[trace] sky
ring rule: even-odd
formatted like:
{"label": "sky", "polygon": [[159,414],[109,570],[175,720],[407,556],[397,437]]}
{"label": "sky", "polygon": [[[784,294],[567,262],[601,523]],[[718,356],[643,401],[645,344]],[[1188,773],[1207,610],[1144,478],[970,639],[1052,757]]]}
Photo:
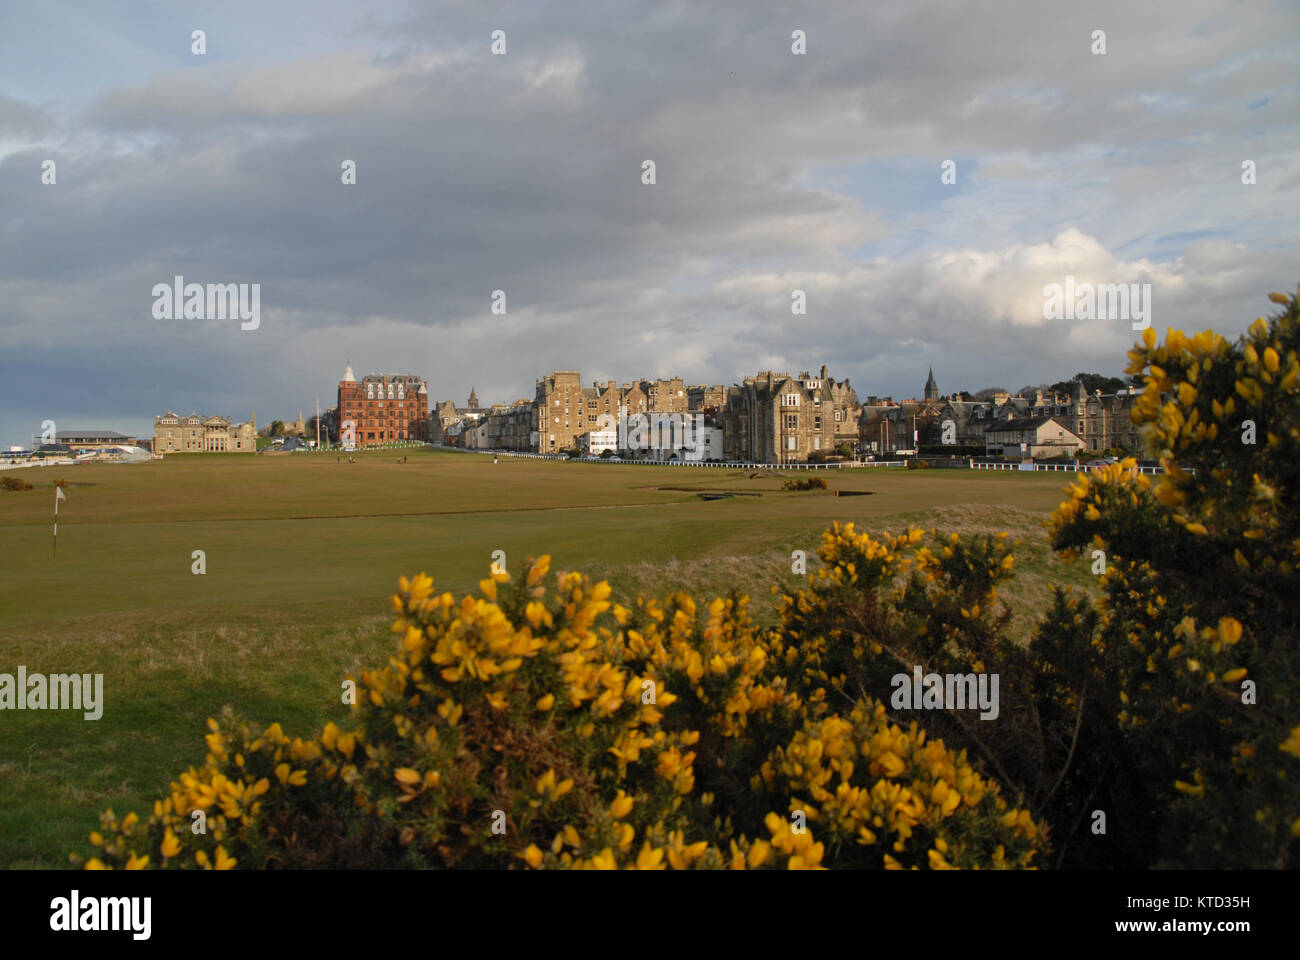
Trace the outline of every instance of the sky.
{"label": "sky", "polygon": [[[484,404],[532,397],[536,379],[558,369],[579,370],[584,382],[678,376],[690,383],[730,384],[761,371],[828,370],[866,395],[918,396],[931,366],[942,392],[1054,382],[1081,371],[1120,375],[1135,334],[1128,319],[1044,319],[1044,286],[1062,282],[1151,284],[1151,326],[1236,333],[1273,309],[1266,295],[1300,283],[1300,4],[1221,0],[1071,5],[1036,0],[794,3],[783,0],[648,2],[279,3],[0,2],[0,444],[27,444],[43,424],[152,436],[154,416],[169,410],[271,422],[332,405],[346,363],[364,373],[414,373],[428,379],[431,399],[464,401],[473,385]],[[260,326],[214,317],[158,319],[153,286],[185,282],[260,284]],[[804,291],[807,313],[792,313],[794,290]],[[492,312],[495,290],[505,291],[505,314]],[[344,162],[355,162],[356,183],[343,184]],[[644,161],[655,162],[655,183],[643,183]]]}

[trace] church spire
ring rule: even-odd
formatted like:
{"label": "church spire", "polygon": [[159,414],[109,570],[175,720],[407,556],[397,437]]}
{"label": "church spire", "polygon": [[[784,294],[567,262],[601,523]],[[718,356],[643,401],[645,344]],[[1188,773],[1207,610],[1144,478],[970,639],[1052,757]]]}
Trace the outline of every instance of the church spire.
{"label": "church spire", "polygon": [[939,397],[937,384],[934,377],[932,366],[929,373],[924,389],[924,398],[928,401],[937,401]]}

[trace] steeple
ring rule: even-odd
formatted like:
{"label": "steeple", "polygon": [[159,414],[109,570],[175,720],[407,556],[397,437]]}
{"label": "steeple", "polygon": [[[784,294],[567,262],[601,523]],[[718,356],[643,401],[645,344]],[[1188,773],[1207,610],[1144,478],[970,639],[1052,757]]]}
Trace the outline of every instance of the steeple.
{"label": "steeple", "polygon": [[471,410],[477,410],[479,407],[479,403],[474,386],[472,388],[468,400],[468,408]]}
{"label": "steeple", "polygon": [[924,397],[926,401],[937,401],[939,397],[938,387],[934,377],[932,367],[930,367],[929,374],[924,389]]}

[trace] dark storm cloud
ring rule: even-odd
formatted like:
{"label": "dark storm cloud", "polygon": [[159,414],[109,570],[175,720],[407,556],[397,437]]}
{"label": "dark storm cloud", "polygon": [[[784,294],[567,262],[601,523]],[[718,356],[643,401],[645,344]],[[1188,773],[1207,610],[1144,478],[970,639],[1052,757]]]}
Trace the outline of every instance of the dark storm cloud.
{"label": "dark storm cloud", "polygon": [[[338,7],[277,55],[270,20],[284,11],[237,5],[210,27],[210,60],[170,51],[141,76],[120,51],[156,49],[159,33],[129,19],[99,22],[103,59],[62,98],[0,97],[0,357],[6,393],[0,439],[18,441],[48,416],[82,425],[144,429],[168,406],[271,419],[329,403],[343,366],[428,376],[434,398],[463,397],[474,384],[485,402],[531,395],[534,378],[557,368],[580,368],[585,380],[676,374],[696,382],[731,382],[766,365],[790,370],[826,363],[865,392],[912,395],[932,363],[945,390],[1056,379],[1081,368],[1118,372],[1133,334],[1125,323],[1052,326],[1042,319],[1042,286],[1069,273],[1098,282],[1152,282],[1157,324],[1240,329],[1264,309],[1266,290],[1293,285],[1297,230],[1284,214],[1297,192],[1295,9],[1202,2],[1177,5],[1112,4],[1064,13],[1040,4],[817,5],[794,10],[784,3],[409,5],[360,16]],[[260,282],[262,328],[240,333],[237,322],[153,319],[151,289],[178,274],[193,282]],[[961,157],[957,189],[938,185],[939,163]],[[489,55],[489,33],[507,30],[507,56]],[[791,316],[790,291],[807,291],[809,315]],[[791,30],[808,31],[808,55],[790,55]],[[1107,30],[1107,56],[1087,52],[1094,28]],[[40,184],[41,161],[58,161],[58,185]],[[1258,185],[1240,184],[1241,160],[1258,164]],[[494,289],[508,293],[507,316],[488,312]],[[340,184],[342,161],[357,162],[357,186]],[[657,162],[657,185],[640,184],[645,159]],[[58,43],[34,31],[28,45]],[[5,30],[23,32],[21,10]]]}

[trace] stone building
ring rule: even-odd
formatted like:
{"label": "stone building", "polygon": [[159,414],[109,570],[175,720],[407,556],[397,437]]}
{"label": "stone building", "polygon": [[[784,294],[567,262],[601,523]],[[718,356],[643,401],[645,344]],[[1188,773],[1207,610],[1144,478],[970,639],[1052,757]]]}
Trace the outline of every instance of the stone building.
{"label": "stone building", "polygon": [[646,395],[647,403],[645,412],[654,413],[688,413],[689,403],[685,385],[681,378],[640,381],[639,385]]}
{"label": "stone building", "polygon": [[[924,400],[908,400],[897,404],[889,398],[869,397],[858,426],[863,449],[885,455],[919,446],[951,445],[988,448],[985,435],[996,426],[1006,432],[1006,421],[1013,421],[1016,433],[1030,419],[1058,418],[1063,426],[1080,439],[1083,449],[1097,453],[1110,448],[1139,452],[1139,438],[1130,416],[1139,391],[1122,390],[1115,394],[1086,396],[1081,382],[1076,381],[1068,395],[1034,390],[1032,397],[998,393],[988,400],[964,401],[955,396],[941,397],[931,368],[924,389]],[[953,430],[945,435],[944,426],[951,421]],[[990,446],[1001,450],[1006,444],[999,442]]]}
{"label": "stone building", "polygon": [[[941,421],[946,416],[964,421],[957,429],[960,436],[965,428],[965,421],[973,418],[975,411],[959,410],[953,400],[942,400],[931,368],[923,389],[923,400],[909,399],[897,403],[889,397],[869,396],[866,404],[861,407],[857,423],[860,451],[877,456],[891,456],[898,451],[913,450],[921,445],[941,442]],[[966,430],[967,439],[972,443],[983,444],[982,429],[978,434],[978,439],[971,439],[970,431]]]}
{"label": "stone building", "polygon": [[687,387],[688,411],[694,413],[704,413],[706,417],[716,419],[725,407],[727,395],[727,388],[722,385],[710,386],[700,385]]}
{"label": "stone building", "polygon": [[[473,427],[480,421],[489,415],[490,409],[481,408],[474,386],[472,387],[468,399],[467,406],[457,407],[452,400],[438,401],[430,411],[426,435],[430,441],[456,446],[463,446]],[[456,424],[461,424],[457,430],[450,429]]]}
{"label": "stone building", "polygon": [[816,452],[834,453],[840,437],[855,440],[860,407],[855,393],[848,381],[834,381],[823,366],[819,377],[803,372],[797,377],[765,371],[728,389],[722,420],[724,456],[728,459],[769,463],[805,462]]}
{"label": "stone building", "polygon": [[1084,440],[1067,426],[1062,416],[1017,416],[1012,413],[988,426],[985,434],[986,456],[1012,460],[1047,459],[1075,454],[1084,447]]}
{"label": "stone building", "polygon": [[1083,440],[1085,449],[1093,453],[1113,449],[1138,453],[1143,451],[1137,428],[1130,417],[1141,391],[1135,388],[1121,390],[1114,394],[1102,394],[1099,389],[1089,396],[1084,393],[1082,382],[1075,380],[1070,400],[1076,432]]}
{"label": "stone building", "polygon": [[226,452],[256,452],[256,427],[255,412],[248,422],[233,424],[228,417],[215,416],[201,417],[194,413],[186,417],[169,412],[155,418],[155,431],[152,450],[157,453]]}
{"label": "stone building", "polygon": [[430,411],[427,435],[430,441],[440,443],[447,442],[448,437],[447,430],[460,419],[455,403],[453,400],[438,401]]}
{"label": "stone building", "polygon": [[351,434],[354,444],[361,445],[399,440],[423,440],[428,430],[428,392],[426,383],[416,375],[368,374],[358,383],[349,364],[338,386],[338,405],[342,440],[347,443]]}
{"label": "stone building", "polygon": [[623,393],[616,381],[609,381],[603,386],[598,382],[593,382],[592,387],[583,389],[585,413],[584,418],[585,432],[610,429],[618,422],[623,404]]}
{"label": "stone building", "polygon": [[580,382],[580,374],[576,371],[555,371],[551,375],[537,380],[534,402],[537,437],[535,452],[556,453],[578,447],[578,438],[588,431],[586,397]]}
{"label": "stone building", "polygon": [[937,404],[932,405],[912,400],[896,402],[889,398],[871,398],[874,402],[863,406],[858,425],[860,441],[859,446],[862,451],[877,456],[889,456],[901,450],[914,450],[918,445],[917,435],[924,435],[937,416],[940,408]]}

